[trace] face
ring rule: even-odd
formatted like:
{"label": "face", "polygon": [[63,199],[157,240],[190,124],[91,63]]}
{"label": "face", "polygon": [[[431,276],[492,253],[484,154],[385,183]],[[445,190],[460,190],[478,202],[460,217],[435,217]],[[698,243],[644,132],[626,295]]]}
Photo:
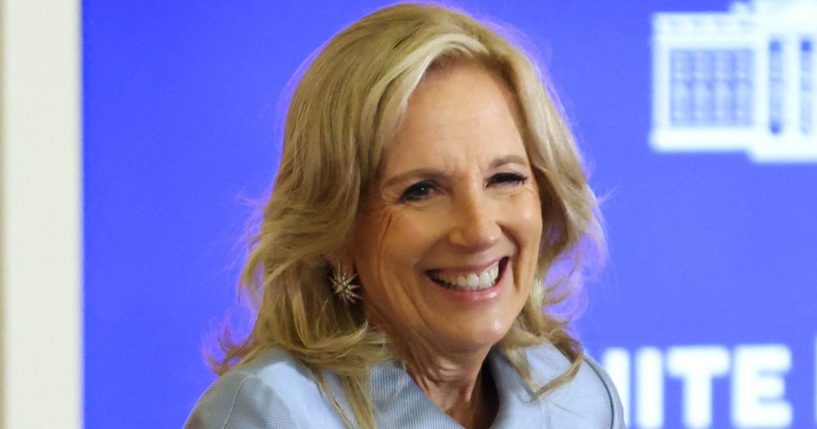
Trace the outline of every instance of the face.
{"label": "face", "polygon": [[476,65],[456,65],[429,74],[411,96],[404,121],[393,140],[387,145],[378,184],[366,196],[355,234],[354,262],[363,290],[363,299],[368,319],[388,333],[402,347],[426,346],[438,351],[467,352],[486,351],[505,335],[524,305],[533,283],[542,228],[540,201],[520,130],[518,109],[506,84],[493,74]]}

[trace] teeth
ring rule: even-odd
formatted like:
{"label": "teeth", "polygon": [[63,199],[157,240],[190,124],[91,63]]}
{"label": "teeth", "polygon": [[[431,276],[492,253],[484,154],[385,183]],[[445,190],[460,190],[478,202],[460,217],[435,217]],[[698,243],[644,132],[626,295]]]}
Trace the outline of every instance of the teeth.
{"label": "teeth", "polygon": [[494,278],[490,276],[487,272],[484,272],[479,275],[478,279],[478,283],[481,285],[489,284],[489,285],[493,283]]}
{"label": "teeth", "polygon": [[481,272],[466,273],[456,274],[437,271],[433,271],[429,273],[432,278],[442,283],[451,288],[467,290],[480,290],[493,286],[497,280],[499,273],[499,267],[496,265],[491,268]]}

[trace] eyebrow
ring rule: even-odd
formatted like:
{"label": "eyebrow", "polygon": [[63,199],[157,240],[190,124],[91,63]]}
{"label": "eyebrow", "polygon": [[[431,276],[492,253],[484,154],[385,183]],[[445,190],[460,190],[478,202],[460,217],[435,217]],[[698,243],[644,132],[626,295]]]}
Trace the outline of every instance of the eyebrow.
{"label": "eyebrow", "polygon": [[[434,179],[439,179],[446,176],[444,172],[438,169],[432,168],[419,168],[398,174],[384,181],[384,187],[389,187],[413,177],[428,177]],[[528,166],[528,162],[526,158],[518,155],[507,155],[495,159],[489,164],[490,169],[495,169],[510,164],[517,164],[526,167]]]}

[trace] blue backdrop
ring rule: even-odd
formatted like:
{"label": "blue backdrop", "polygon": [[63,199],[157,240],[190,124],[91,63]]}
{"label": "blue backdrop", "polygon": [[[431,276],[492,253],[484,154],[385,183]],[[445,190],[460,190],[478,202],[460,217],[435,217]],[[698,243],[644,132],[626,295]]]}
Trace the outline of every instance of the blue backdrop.
{"label": "blue backdrop", "polygon": [[[753,415],[746,407],[756,404],[767,426],[816,427],[817,269],[817,162],[753,162],[744,152],[656,152],[649,143],[653,117],[651,18],[657,12],[727,12],[729,0],[666,0],[647,2],[481,1],[459,1],[466,10],[507,22],[526,33],[540,50],[587,157],[595,190],[603,196],[611,259],[605,271],[588,286],[589,305],[576,330],[593,355],[605,362],[619,382],[633,426],[673,428],[707,426],[736,427]],[[193,403],[213,379],[199,353],[206,336],[236,303],[235,284],[244,251],[245,226],[256,201],[263,198],[278,164],[282,90],[300,63],[327,38],[385,1],[214,2],[155,1],[125,2],[83,1],[85,216],[85,416],[87,428],[180,427]]]}

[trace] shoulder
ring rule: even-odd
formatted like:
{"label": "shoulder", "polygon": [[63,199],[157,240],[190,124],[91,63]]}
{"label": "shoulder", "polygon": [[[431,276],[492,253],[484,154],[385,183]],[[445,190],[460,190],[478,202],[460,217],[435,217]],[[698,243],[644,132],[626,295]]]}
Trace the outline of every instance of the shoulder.
{"label": "shoulder", "polygon": [[[544,395],[543,400],[548,408],[552,408],[553,422],[556,427],[575,427],[624,429],[622,405],[614,385],[603,367],[590,357],[585,356],[577,374],[565,384]],[[563,373],[569,368],[570,362],[560,351],[550,344],[529,348],[527,355],[533,379],[536,384],[541,386]]]}
{"label": "shoulder", "polygon": [[248,363],[232,369],[217,379],[201,397],[192,411],[185,424],[185,429],[240,429],[273,428],[322,427],[338,427],[338,421],[331,409],[325,405],[325,400],[310,371],[280,348],[265,350]]}

